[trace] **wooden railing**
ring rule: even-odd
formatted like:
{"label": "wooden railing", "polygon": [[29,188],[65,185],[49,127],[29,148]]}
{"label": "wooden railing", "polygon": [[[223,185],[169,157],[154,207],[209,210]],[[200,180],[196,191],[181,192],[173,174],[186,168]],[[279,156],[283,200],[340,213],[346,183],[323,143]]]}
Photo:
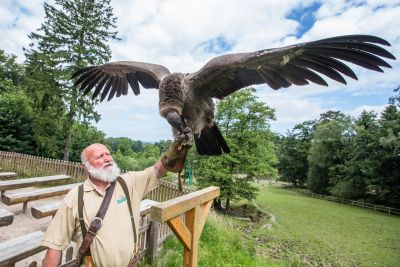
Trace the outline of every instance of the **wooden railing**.
{"label": "wooden railing", "polygon": [[348,205],[364,208],[371,209],[371,210],[383,212],[394,215],[400,215],[400,209],[384,206],[367,203],[359,201],[350,200],[331,196],[317,194],[310,192],[305,193],[305,194],[310,196],[335,202],[345,204],[350,204]]}
{"label": "wooden railing", "polygon": [[184,247],[183,258],[183,267],[197,267],[198,249],[199,241],[205,222],[214,199],[220,195],[220,187],[211,186],[201,190],[157,204],[151,207],[151,218],[156,221],[163,223],[167,223],[178,239]]}
{"label": "wooden railing", "polygon": [[19,177],[24,177],[45,176],[59,174],[63,174],[71,176],[73,179],[73,183],[86,178],[86,175],[80,163],[59,160],[35,156],[23,154],[12,152],[0,151],[0,169],[3,171],[11,171],[17,173]]}
{"label": "wooden railing", "polygon": [[[72,177],[71,182],[78,182],[87,178],[80,163],[57,160],[34,156],[11,152],[0,151],[0,169],[3,171],[12,171],[18,173],[18,176],[40,176],[60,174],[65,174]],[[151,220],[148,214],[141,214],[139,241],[139,246],[142,251],[142,256],[147,252],[149,262],[155,259],[157,253],[157,249],[172,232],[166,223],[161,223]],[[178,191],[178,185],[165,181],[161,180],[159,186],[147,194],[144,198],[150,199],[155,201],[162,202],[193,192],[191,189],[184,187],[182,191]],[[66,258],[72,257],[71,247],[66,253]],[[31,266],[34,262],[27,265]]]}

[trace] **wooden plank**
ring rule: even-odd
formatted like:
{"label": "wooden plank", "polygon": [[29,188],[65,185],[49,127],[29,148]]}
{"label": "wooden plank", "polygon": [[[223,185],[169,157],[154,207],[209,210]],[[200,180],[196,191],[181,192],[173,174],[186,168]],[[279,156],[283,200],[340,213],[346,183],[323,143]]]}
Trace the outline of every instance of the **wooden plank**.
{"label": "wooden plank", "polygon": [[187,227],[191,234],[191,248],[190,250],[186,248],[184,250],[183,261],[183,265],[189,267],[196,267],[197,265],[198,251],[198,247],[200,235],[199,228],[199,224],[200,206],[195,206],[193,209],[189,210],[186,214],[186,218],[185,223]]}
{"label": "wooden plank", "polygon": [[0,191],[10,190],[35,186],[45,184],[56,182],[65,182],[71,179],[71,177],[66,175],[52,175],[54,176],[33,177],[32,178],[20,179],[4,181],[0,181]]}
{"label": "wooden plank", "polygon": [[184,245],[185,249],[191,250],[192,245],[192,241],[191,234],[189,230],[185,224],[181,219],[180,216],[178,216],[167,221],[168,225],[175,234],[182,244]]}
{"label": "wooden plank", "polygon": [[27,202],[29,201],[41,199],[56,196],[63,195],[67,193],[73,188],[78,186],[82,183],[77,183],[75,184],[71,184],[60,186],[46,188],[30,190],[30,191],[12,193],[8,193],[6,192],[2,197],[3,204],[10,205]]}
{"label": "wooden plank", "polygon": [[205,203],[200,207],[199,218],[199,233],[201,234],[207,217],[213,202],[213,200],[211,200]]}
{"label": "wooden plank", "polygon": [[150,213],[151,207],[159,203],[159,202],[149,199],[143,199],[140,203],[140,215],[142,216]]}
{"label": "wooden plank", "polygon": [[18,175],[14,172],[0,172],[0,179],[5,179],[14,178]]}
{"label": "wooden plank", "polygon": [[35,205],[31,207],[31,213],[34,218],[39,219],[49,216],[51,216],[55,215],[57,211],[61,206],[64,202],[62,201],[58,201],[54,202]]}
{"label": "wooden plank", "polygon": [[5,266],[10,265],[16,262],[31,256],[37,253],[46,249],[46,247],[41,246],[40,242],[45,234],[41,231],[38,231],[25,235],[0,243],[0,266]]}
{"label": "wooden plank", "polygon": [[212,186],[198,191],[169,200],[153,206],[151,211],[151,215],[152,219],[160,222],[164,222],[179,215],[184,213],[189,210],[195,207],[211,200],[219,196],[220,195],[220,191],[219,187]]}
{"label": "wooden plank", "polygon": [[0,227],[2,226],[6,226],[12,224],[14,218],[14,214],[11,212],[5,209],[0,208]]}

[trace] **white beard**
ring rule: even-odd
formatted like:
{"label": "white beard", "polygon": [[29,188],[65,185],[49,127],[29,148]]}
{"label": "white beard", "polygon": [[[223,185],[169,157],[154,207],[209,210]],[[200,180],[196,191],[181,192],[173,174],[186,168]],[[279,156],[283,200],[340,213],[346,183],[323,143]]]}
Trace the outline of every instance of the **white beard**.
{"label": "white beard", "polygon": [[120,174],[120,169],[116,163],[114,162],[113,162],[110,170],[102,169],[97,169],[94,167],[88,162],[86,162],[85,165],[87,169],[90,174],[90,176],[96,179],[106,182],[112,182],[116,180],[116,179]]}

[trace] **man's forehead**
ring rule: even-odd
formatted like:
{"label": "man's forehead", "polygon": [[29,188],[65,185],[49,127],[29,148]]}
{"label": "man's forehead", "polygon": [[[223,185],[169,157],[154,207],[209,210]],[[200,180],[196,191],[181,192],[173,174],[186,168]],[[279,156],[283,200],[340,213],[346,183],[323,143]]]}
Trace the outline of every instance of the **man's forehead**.
{"label": "man's forehead", "polygon": [[106,146],[105,146],[101,144],[93,144],[91,145],[87,148],[86,153],[87,155],[92,154],[101,154],[105,152],[109,152],[109,151]]}

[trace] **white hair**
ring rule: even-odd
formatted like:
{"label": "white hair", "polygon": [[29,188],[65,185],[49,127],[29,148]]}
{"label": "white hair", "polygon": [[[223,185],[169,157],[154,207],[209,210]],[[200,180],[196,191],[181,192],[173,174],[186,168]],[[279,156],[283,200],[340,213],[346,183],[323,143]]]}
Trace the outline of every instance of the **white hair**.
{"label": "white hair", "polygon": [[109,170],[98,168],[93,167],[89,162],[89,161],[84,162],[84,163],[91,177],[106,182],[113,182],[120,174],[120,169],[116,163],[112,161],[112,165],[110,170]]}
{"label": "white hair", "polygon": [[86,153],[86,149],[84,149],[81,154],[80,159],[81,157],[81,163],[85,164],[87,161]]}

